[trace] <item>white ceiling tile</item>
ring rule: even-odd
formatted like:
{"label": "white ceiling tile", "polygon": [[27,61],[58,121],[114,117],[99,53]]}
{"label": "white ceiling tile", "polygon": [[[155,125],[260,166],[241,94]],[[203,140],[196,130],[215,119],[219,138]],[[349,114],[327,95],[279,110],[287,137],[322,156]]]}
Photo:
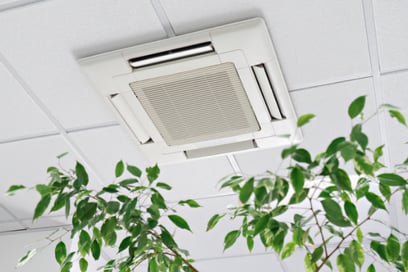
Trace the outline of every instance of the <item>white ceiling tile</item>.
{"label": "white ceiling tile", "polygon": [[[25,272],[42,271],[59,271],[59,266],[54,257],[54,251],[55,243],[46,246],[49,242],[49,240],[44,239],[54,231],[42,231],[28,232],[23,231],[10,234],[4,234],[0,235],[0,245],[7,245],[7,248],[2,248],[2,257],[1,259],[2,271],[16,271],[15,266],[20,258],[29,250],[35,248],[39,251],[28,263],[18,269],[17,271]],[[63,239],[69,248],[70,243],[69,243],[67,235]]]}
{"label": "white ceiling tile", "polygon": [[[210,260],[203,261],[199,261],[193,264],[201,271],[223,271],[246,272],[252,271],[263,272],[279,272],[283,271],[275,255],[271,254],[256,254],[252,255],[244,256],[239,256],[227,258],[221,258]],[[289,271],[294,271],[296,270],[286,270]],[[297,267],[299,268],[299,262]],[[301,271],[298,269],[295,271]],[[302,261],[300,263],[303,263],[303,259]]]}
{"label": "white ceiling tile", "polygon": [[2,63],[0,63],[0,128],[1,126],[0,140],[7,140],[22,137],[27,137],[40,134],[45,134],[57,131],[56,129],[41,110],[30,98],[16,80],[6,69]]}
{"label": "white ceiling tile", "polygon": [[176,164],[166,165],[161,166],[161,174],[158,180],[168,183],[173,187],[171,191],[162,193],[170,200],[177,200],[191,198],[200,198],[221,195],[231,193],[227,190],[219,191],[219,181],[223,178],[234,173],[228,161],[225,156],[217,156],[215,157],[198,159]]}
{"label": "white ceiling tile", "polygon": [[[395,119],[391,120],[387,119],[388,120],[385,124],[385,133],[387,138],[387,142],[386,146],[388,149],[390,160],[390,164],[393,166],[397,164],[403,163],[408,157],[408,129],[402,125],[398,123]],[[401,112],[408,118],[408,110]]]}
{"label": "white ceiling tile", "polygon": [[404,110],[408,110],[408,93],[407,89],[408,83],[408,70],[403,72],[399,72],[385,75],[381,76],[381,80],[384,102],[392,104],[399,107]]}
{"label": "white ceiling tile", "polygon": [[[367,98],[365,114],[366,117],[375,111],[376,107],[375,95],[371,79],[363,79],[354,81],[306,89],[290,93],[298,116],[308,113],[312,113],[316,115],[314,119],[302,129],[304,138],[301,145],[310,151],[312,156],[324,151],[332,139],[342,136],[348,137],[351,129],[351,124],[347,113],[348,105],[356,98],[361,95],[368,95]],[[249,174],[261,174],[268,170],[276,171],[279,165],[281,165],[280,169],[285,168],[286,164],[281,164],[280,154],[282,148],[269,149],[249,152],[236,155],[237,160],[243,172]],[[380,145],[381,141],[378,118],[374,118],[367,123],[366,129],[362,129],[370,136],[370,141],[369,145],[373,147]]]}
{"label": "white ceiling tile", "polygon": [[7,211],[0,207],[0,223],[2,222],[9,221],[13,221],[14,219]]}
{"label": "white ceiling tile", "polygon": [[115,166],[118,161],[122,160],[127,163],[138,166],[142,171],[147,165],[147,161],[141,153],[137,146],[123,128],[119,126],[113,126],[111,127],[101,128],[77,132],[69,134],[71,138],[80,149],[85,153],[87,158],[104,180],[103,182],[107,184],[114,181],[114,176]]}
{"label": "white ceiling tile", "polygon": [[[308,113],[312,113],[317,116],[308,124],[304,126],[302,130],[304,137],[302,145],[312,152],[313,156],[325,150],[332,139],[342,136],[348,137],[351,130],[351,123],[347,112],[349,104],[357,97],[363,95],[367,95],[364,116],[368,117],[376,111],[376,103],[374,90],[371,79],[370,79],[357,80],[336,84],[307,89],[291,93],[295,108],[299,116]],[[381,140],[380,136],[378,119],[377,117],[370,120],[362,130],[369,135],[369,146],[376,147],[381,144]]]}
{"label": "white ceiling tile", "polygon": [[257,16],[264,18],[268,25],[287,81],[290,89],[296,89],[324,83],[365,76],[371,73],[367,41],[361,2],[352,0],[342,1],[338,0],[334,1],[315,0],[311,1],[292,0],[286,1],[240,0],[236,1],[226,0],[204,0],[200,1],[178,0],[161,0],[173,26],[177,33],[184,33]]}
{"label": "white ceiling tile", "polygon": [[166,37],[164,32],[148,0],[135,1],[131,0],[118,1],[108,0],[74,0],[70,1],[46,1],[36,4],[0,13],[0,31],[2,38],[0,51],[41,100],[66,128],[76,128],[114,121],[113,115],[105,104],[101,96],[88,83],[81,72],[77,62],[78,58],[105,51],[158,39]]}
{"label": "white ceiling tile", "polygon": [[[0,192],[5,192],[12,184],[23,184],[28,187],[32,187],[36,184],[48,182],[48,176],[45,170],[52,165],[57,165],[58,162],[56,156],[65,152],[71,152],[68,156],[64,157],[61,161],[61,165],[71,168],[74,164],[74,158],[70,149],[59,136],[48,137],[16,142],[5,144],[0,144],[0,159],[2,170],[0,173]],[[13,196],[0,195],[0,202],[16,216],[19,218],[31,218],[36,204],[39,199],[39,194],[33,190],[24,190],[17,193]]]}
{"label": "white ceiling tile", "polygon": [[45,216],[39,218],[33,222],[31,218],[21,220],[23,224],[27,227],[31,229],[50,227],[55,227],[66,226],[71,225],[71,218],[66,219],[66,217],[64,216]]}
{"label": "white ceiling tile", "polygon": [[379,52],[381,71],[387,71],[408,68],[408,53],[407,49],[408,45],[408,34],[407,30],[408,26],[408,19],[407,15],[408,11],[408,1],[392,1],[374,0],[374,10],[375,22]]}

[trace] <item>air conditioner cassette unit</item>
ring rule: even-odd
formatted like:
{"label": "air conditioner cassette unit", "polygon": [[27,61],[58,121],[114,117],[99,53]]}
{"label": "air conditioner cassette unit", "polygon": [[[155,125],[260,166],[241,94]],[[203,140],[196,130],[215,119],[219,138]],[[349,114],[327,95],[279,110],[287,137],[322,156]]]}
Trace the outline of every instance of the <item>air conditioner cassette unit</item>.
{"label": "air conditioner cassette unit", "polygon": [[132,134],[139,147],[152,162],[171,162],[254,149],[273,147],[301,141],[301,134],[296,129],[296,115],[266,25],[262,19],[256,18],[154,42],[113,51],[79,60],[80,65],[92,83],[116,113],[123,126]]}

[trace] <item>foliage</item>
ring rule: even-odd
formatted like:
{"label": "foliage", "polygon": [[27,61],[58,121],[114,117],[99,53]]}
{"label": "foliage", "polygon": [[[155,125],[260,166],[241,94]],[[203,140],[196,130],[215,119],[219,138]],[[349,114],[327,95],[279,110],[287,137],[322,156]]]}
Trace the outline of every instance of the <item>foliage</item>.
{"label": "foliage", "polygon": [[[62,240],[58,242],[55,248],[55,258],[59,265],[61,272],[69,272],[74,262],[78,262],[81,272],[87,271],[89,258],[96,260],[100,259],[103,248],[108,247],[117,247],[119,257],[108,261],[103,268],[104,272],[118,271],[123,272],[133,271],[137,266],[146,261],[148,265],[148,271],[198,271],[191,265],[192,260],[187,259],[188,251],[179,248],[170,231],[162,222],[166,221],[179,228],[191,231],[190,227],[186,220],[181,217],[174,208],[167,203],[161,193],[162,190],[172,190],[171,186],[165,183],[157,181],[160,171],[157,165],[146,169],[147,180],[142,178],[142,171],[135,166],[119,161],[115,168],[116,181],[104,187],[100,190],[93,190],[88,187],[89,177],[83,165],[77,162],[74,170],[67,171],[56,167],[49,167],[47,171],[50,177],[49,184],[37,184],[34,189],[42,196],[35,208],[33,220],[39,219],[48,209],[51,213],[64,209],[67,218],[72,216],[72,223],[71,238],[78,237],[78,249],[70,253]],[[182,205],[194,208],[201,207],[196,201],[189,199],[174,204],[173,206]],[[20,259],[18,266],[22,265],[35,255],[36,250],[31,250]],[[13,185],[8,190],[7,194],[12,194],[26,187],[22,185]]]}
{"label": "foliage", "polygon": [[[354,100],[348,108],[348,114],[352,122],[351,132],[348,137],[339,137],[332,140],[325,150],[313,158],[309,151],[297,145],[292,145],[281,152],[282,160],[290,160],[286,175],[271,174],[259,177],[247,177],[240,175],[234,175],[222,181],[221,188],[231,188],[237,195],[241,205],[231,208],[228,212],[214,215],[208,222],[207,230],[211,230],[227,213],[232,220],[240,220],[241,226],[227,233],[224,239],[224,249],[229,249],[240,237],[245,238],[249,251],[253,250],[254,240],[259,238],[264,247],[278,253],[282,259],[290,257],[298,247],[305,249],[304,265],[307,271],[319,271],[325,266],[332,268],[335,264],[339,271],[352,272],[362,268],[366,256],[373,253],[383,262],[400,271],[408,271],[408,235],[391,226],[389,235],[384,237],[379,233],[364,232],[362,226],[370,222],[387,225],[382,219],[392,199],[398,194],[402,194],[402,211],[408,213],[408,187],[407,180],[398,174],[387,169],[382,163],[384,144],[373,149],[368,147],[369,137],[363,131],[363,127],[368,120],[380,112],[375,113],[365,120],[362,113],[365,105],[366,96],[361,96]],[[392,105],[384,105],[379,110],[387,110],[392,117],[406,127],[405,117]],[[301,127],[310,121],[315,115],[307,114],[298,119],[297,126]],[[398,166],[407,169],[408,159]],[[375,263],[369,265],[368,271],[375,271]],[[350,167],[354,167],[355,175],[351,175]],[[370,208],[366,211],[361,208],[368,205]]]}

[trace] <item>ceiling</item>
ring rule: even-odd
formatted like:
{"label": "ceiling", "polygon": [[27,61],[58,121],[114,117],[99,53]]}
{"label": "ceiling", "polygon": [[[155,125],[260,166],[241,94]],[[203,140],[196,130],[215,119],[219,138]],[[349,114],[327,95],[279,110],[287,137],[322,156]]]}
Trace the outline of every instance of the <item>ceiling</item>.
{"label": "ceiling", "polygon": [[[147,42],[257,16],[266,19],[298,115],[313,112],[318,116],[304,131],[304,145],[316,154],[335,136],[347,133],[350,127],[346,114],[347,105],[357,96],[367,93],[367,114],[383,103],[390,103],[400,106],[403,112],[408,113],[408,5],[408,1],[360,0],[309,0],[250,0],[59,0],[38,1],[16,0],[0,0],[0,191],[5,191],[11,184],[22,183],[30,185],[46,181],[45,169],[56,162],[55,156],[66,151],[70,154],[61,162],[69,168],[76,160],[81,161],[89,171],[94,186],[111,182],[114,165],[120,159],[144,167],[148,163],[127,134],[119,125],[99,94],[90,85],[81,73],[77,62],[78,58],[110,50]],[[223,236],[232,225],[226,223],[210,234],[204,232],[206,221],[211,215],[235,201],[233,197],[216,189],[217,181],[222,177],[235,171],[251,174],[260,174],[267,170],[275,170],[279,163],[280,149],[269,149],[163,166],[161,179],[173,185],[174,190],[167,198],[196,198],[205,207],[185,216],[192,221],[194,236],[180,235],[180,239],[193,254],[201,271],[254,271],[289,271],[300,270],[298,264],[303,262],[300,251],[289,261],[279,262],[275,256],[260,249],[250,256],[242,243],[223,254],[222,249]],[[0,196],[0,249],[8,255],[2,257],[2,262],[10,271],[25,245],[44,236],[56,226],[65,225],[64,217],[59,214],[42,219],[33,225],[31,219],[33,207],[38,199],[34,192],[26,192],[13,197]],[[408,152],[407,144],[408,132],[381,115],[371,120],[366,127],[373,147],[385,143],[387,163],[399,163]],[[49,251],[44,251],[42,256],[21,271],[57,271]],[[408,222],[401,218],[395,202],[389,220],[402,226]]]}

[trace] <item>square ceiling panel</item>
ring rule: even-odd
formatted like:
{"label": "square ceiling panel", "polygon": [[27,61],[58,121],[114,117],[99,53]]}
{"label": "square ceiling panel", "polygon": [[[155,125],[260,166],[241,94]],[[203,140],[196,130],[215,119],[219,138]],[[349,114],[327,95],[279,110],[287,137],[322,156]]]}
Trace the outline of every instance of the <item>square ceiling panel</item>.
{"label": "square ceiling panel", "polygon": [[407,33],[408,25],[408,1],[395,1],[373,0],[374,8],[375,22],[379,52],[381,71],[386,72],[401,69],[408,69],[408,53],[407,49],[408,45],[408,31]]}
{"label": "square ceiling panel", "polygon": [[27,94],[23,88],[13,76],[9,72],[1,62],[0,65],[0,125],[1,129],[0,136],[0,142],[15,139],[39,135],[44,134],[55,133],[56,129],[39,107],[33,101]]}
{"label": "square ceiling panel", "polygon": [[[70,154],[61,160],[61,164],[67,168],[72,169],[74,165],[74,160],[73,153],[65,143],[61,137],[57,136],[53,136],[29,140],[16,142],[5,144],[0,144],[0,159],[2,172],[0,170],[0,192],[5,192],[12,184],[23,184],[27,187],[32,187],[36,184],[48,182],[48,175],[46,171],[49,166],[58,164],[56,156],[65,152],[70,152]],[[34,190],[24,190],[17,193],[13,196],[7,196],[2,193],[0,197],[0,202],[11,212],[18,218],[24,219],[28,219],[32,218],[35,206],[40,199],[40,195]]]}
{"label": "square ceiling panel", "polygon": [[0,51],[8,61],[66,129],[78,128],[114,122],[114,116],[108,109],[103,100],[90,85],[81,72],[77,63],[77,58],[148,41],[164,38],[165,34],[149,0],[125,0],[121,1],[103,0],[96,1],[90,0],[71,0],[69,1],[45,1],[0,13],[0,28],[1,38]]}
{"label": "square ceiling panel", "polygon": [[284,1],[242,0],[235,1],[225,0],[199,0],[195,1],[183,0],[162,0],[163,5],[176,32],[180,34],[257,16],[264,18],[268,24],[288,85],[291,90],[324,83],[365,76],[371,73],[364,19],[361,2],[353,0],[341,1],[332,1],[318,0],[308,1],[296,0]]}

